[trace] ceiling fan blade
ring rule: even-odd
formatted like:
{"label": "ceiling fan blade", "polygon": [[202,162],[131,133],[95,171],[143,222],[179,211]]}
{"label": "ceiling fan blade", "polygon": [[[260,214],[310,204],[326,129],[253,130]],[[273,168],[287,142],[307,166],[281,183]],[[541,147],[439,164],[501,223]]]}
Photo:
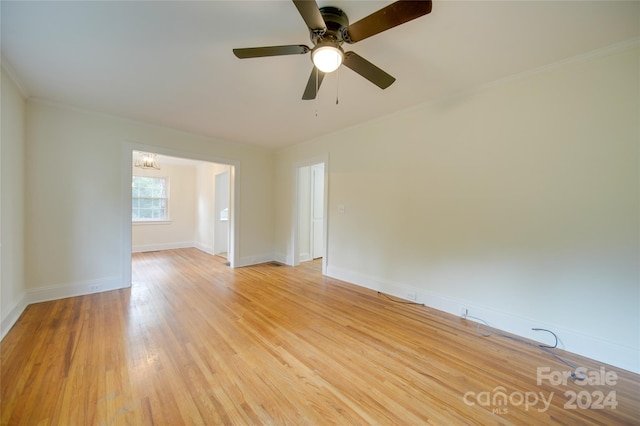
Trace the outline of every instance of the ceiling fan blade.
{"label": "ceiling fan blade", "polygon": [[241,59],[250,58],[274,56],[284,55],[305,54],[309,52],[310,48],[304,45],[287,45],[283,46],[270,46],[266,47],[244,48],[232,49],[235,56]]}
{"label": "ceiling fan blade", "polygon": [[319,89],[325,74],[319,70],[314,66],[306,86],[302,99],[305,100],[311,100],[316,98]]}
{"label": "ceiling fan blade", "polygon": [[348,27],[345,39],[348,43],[354,43],[360,41],[384,31],[432,12],[432,0],[401,0],[393,3],[356,22]]}
{"label": "ceiling fan blade", "polygon": [[345,55],[343,64],[382,89],[385,89],[391,85],[395,80],[395,78],[365,59],[353,52],[346,52]]}
{"label": "ceiling fan blade", "polygon": [[295,5],[306,24],[310,30],[317,30],[326,31],[326,25],[318,6],[315,0],[293,0],[294,5]]}

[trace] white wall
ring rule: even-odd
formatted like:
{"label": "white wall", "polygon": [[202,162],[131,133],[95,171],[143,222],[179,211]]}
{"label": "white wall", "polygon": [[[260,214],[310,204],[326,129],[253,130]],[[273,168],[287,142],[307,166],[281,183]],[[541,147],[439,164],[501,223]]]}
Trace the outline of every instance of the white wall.
{"label": "white wall", "polygon": [[24,172],[25,142],[25,100],[17,87],[2,67],[0,88],[2,117],[1,124],[0,149],[0,319],[0,339],[6,334],[26,306],[24,270],[24,193],[25,189]]}
{"label": "white wall", "polygon": [[30,100],[27,104],[27,131],[26,230],[26,279],[30,300],[34,301],[119,287],[123,285],[125,234],[123,228],[123,217],[130,214],[125,207],[129,189],[123,178],[125,174],[123,155],[125,146],[135,143],[197,159],[225,158],[238,164],[239,182],[239,222],[236,226],[239,237],[239,265],[272,259],[273,255],[273,153],[259,148],[217,140],[133,121]]}
{"label": "white wall", "polygon": [[196,247],[195,238],[197,216],[196,209],[196,167],[192,166],[163,163],[160,170],[152,169],[144,169],[132,167],[133,175],[141,176],[164,177],[169,179],[169,221],[156,223],[133,222],[132,227],[132,252],[139,252],[190,247]]}
{"label": "white wall", "polygon": [[[280,151],[277,157],[277,252],[280,259],[290,259],[294,164],[319,155],[329,155],[329,217],[327,274],[402,297],[415,292],[420,302],[459,315],[464,308],[500,328],[536,339],[545,339],[529,330],[533,327],[544,327],[557,331],[566,349],[640,373],[639,186],[639,51],[637,47],[581,59],[507,81],[455,99],[419,107]],[[345,205],[345,213],[338,213],[338,205]]]}

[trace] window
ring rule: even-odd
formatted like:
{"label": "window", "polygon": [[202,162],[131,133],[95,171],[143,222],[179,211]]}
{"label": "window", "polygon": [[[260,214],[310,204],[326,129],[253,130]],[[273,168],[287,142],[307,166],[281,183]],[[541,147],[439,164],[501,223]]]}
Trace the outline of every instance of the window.
{"label": "window", "polygon": [[149,177],[141,176],[133,176],[132,181],[132,221],[164,221],[169,219],[168,214],[168,178]]}

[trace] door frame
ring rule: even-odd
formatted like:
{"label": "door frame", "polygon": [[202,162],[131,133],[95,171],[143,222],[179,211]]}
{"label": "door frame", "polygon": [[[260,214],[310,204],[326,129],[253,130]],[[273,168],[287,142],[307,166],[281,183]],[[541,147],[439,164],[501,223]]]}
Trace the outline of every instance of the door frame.
{"label": "door frame", "polygon": [[299,222],[298,218],[299,210],[299,169],[323,163],[324,167],[323,221],[323,239],[322,274],[326,275],[328,260],[328,225],[329,227],[328,214],[329,184],[329,158],[327,153],[323,155],[299,161],[294,163],[292,172],[293,176],[292,200],[291,227],[291,238],[290,245],[292,249],[292,266],[297,266],[300,264],[299,253]]}
{"label": "door frame", "polygon": [[131,214],[132,202],[131,197],[132,165],[133,151],[151,152],[156,154],[212,163],[230,165],[229,176],[229,192],[231,213],[229,217],[229,247],[228,256],[229,266],[233,269],[239,262],[239,197],[240,187],[239,183],[240,167],[239,161],[186,151],[171,149],[139,143],[134,141],[124,141],[121,152],[122,204],[122,281],[125,287],[130,287],[132,282],[132,237]]}

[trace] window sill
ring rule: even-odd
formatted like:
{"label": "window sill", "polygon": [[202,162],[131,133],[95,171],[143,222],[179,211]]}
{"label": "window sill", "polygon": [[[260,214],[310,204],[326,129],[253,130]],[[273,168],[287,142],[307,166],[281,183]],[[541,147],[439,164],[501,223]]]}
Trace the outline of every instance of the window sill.
{"label": "window sill", "polygon": [[173,222],[170,220],[150,220],[146,221],[132,221],[132,225],[134,226],[145,225],[169,225]]}

